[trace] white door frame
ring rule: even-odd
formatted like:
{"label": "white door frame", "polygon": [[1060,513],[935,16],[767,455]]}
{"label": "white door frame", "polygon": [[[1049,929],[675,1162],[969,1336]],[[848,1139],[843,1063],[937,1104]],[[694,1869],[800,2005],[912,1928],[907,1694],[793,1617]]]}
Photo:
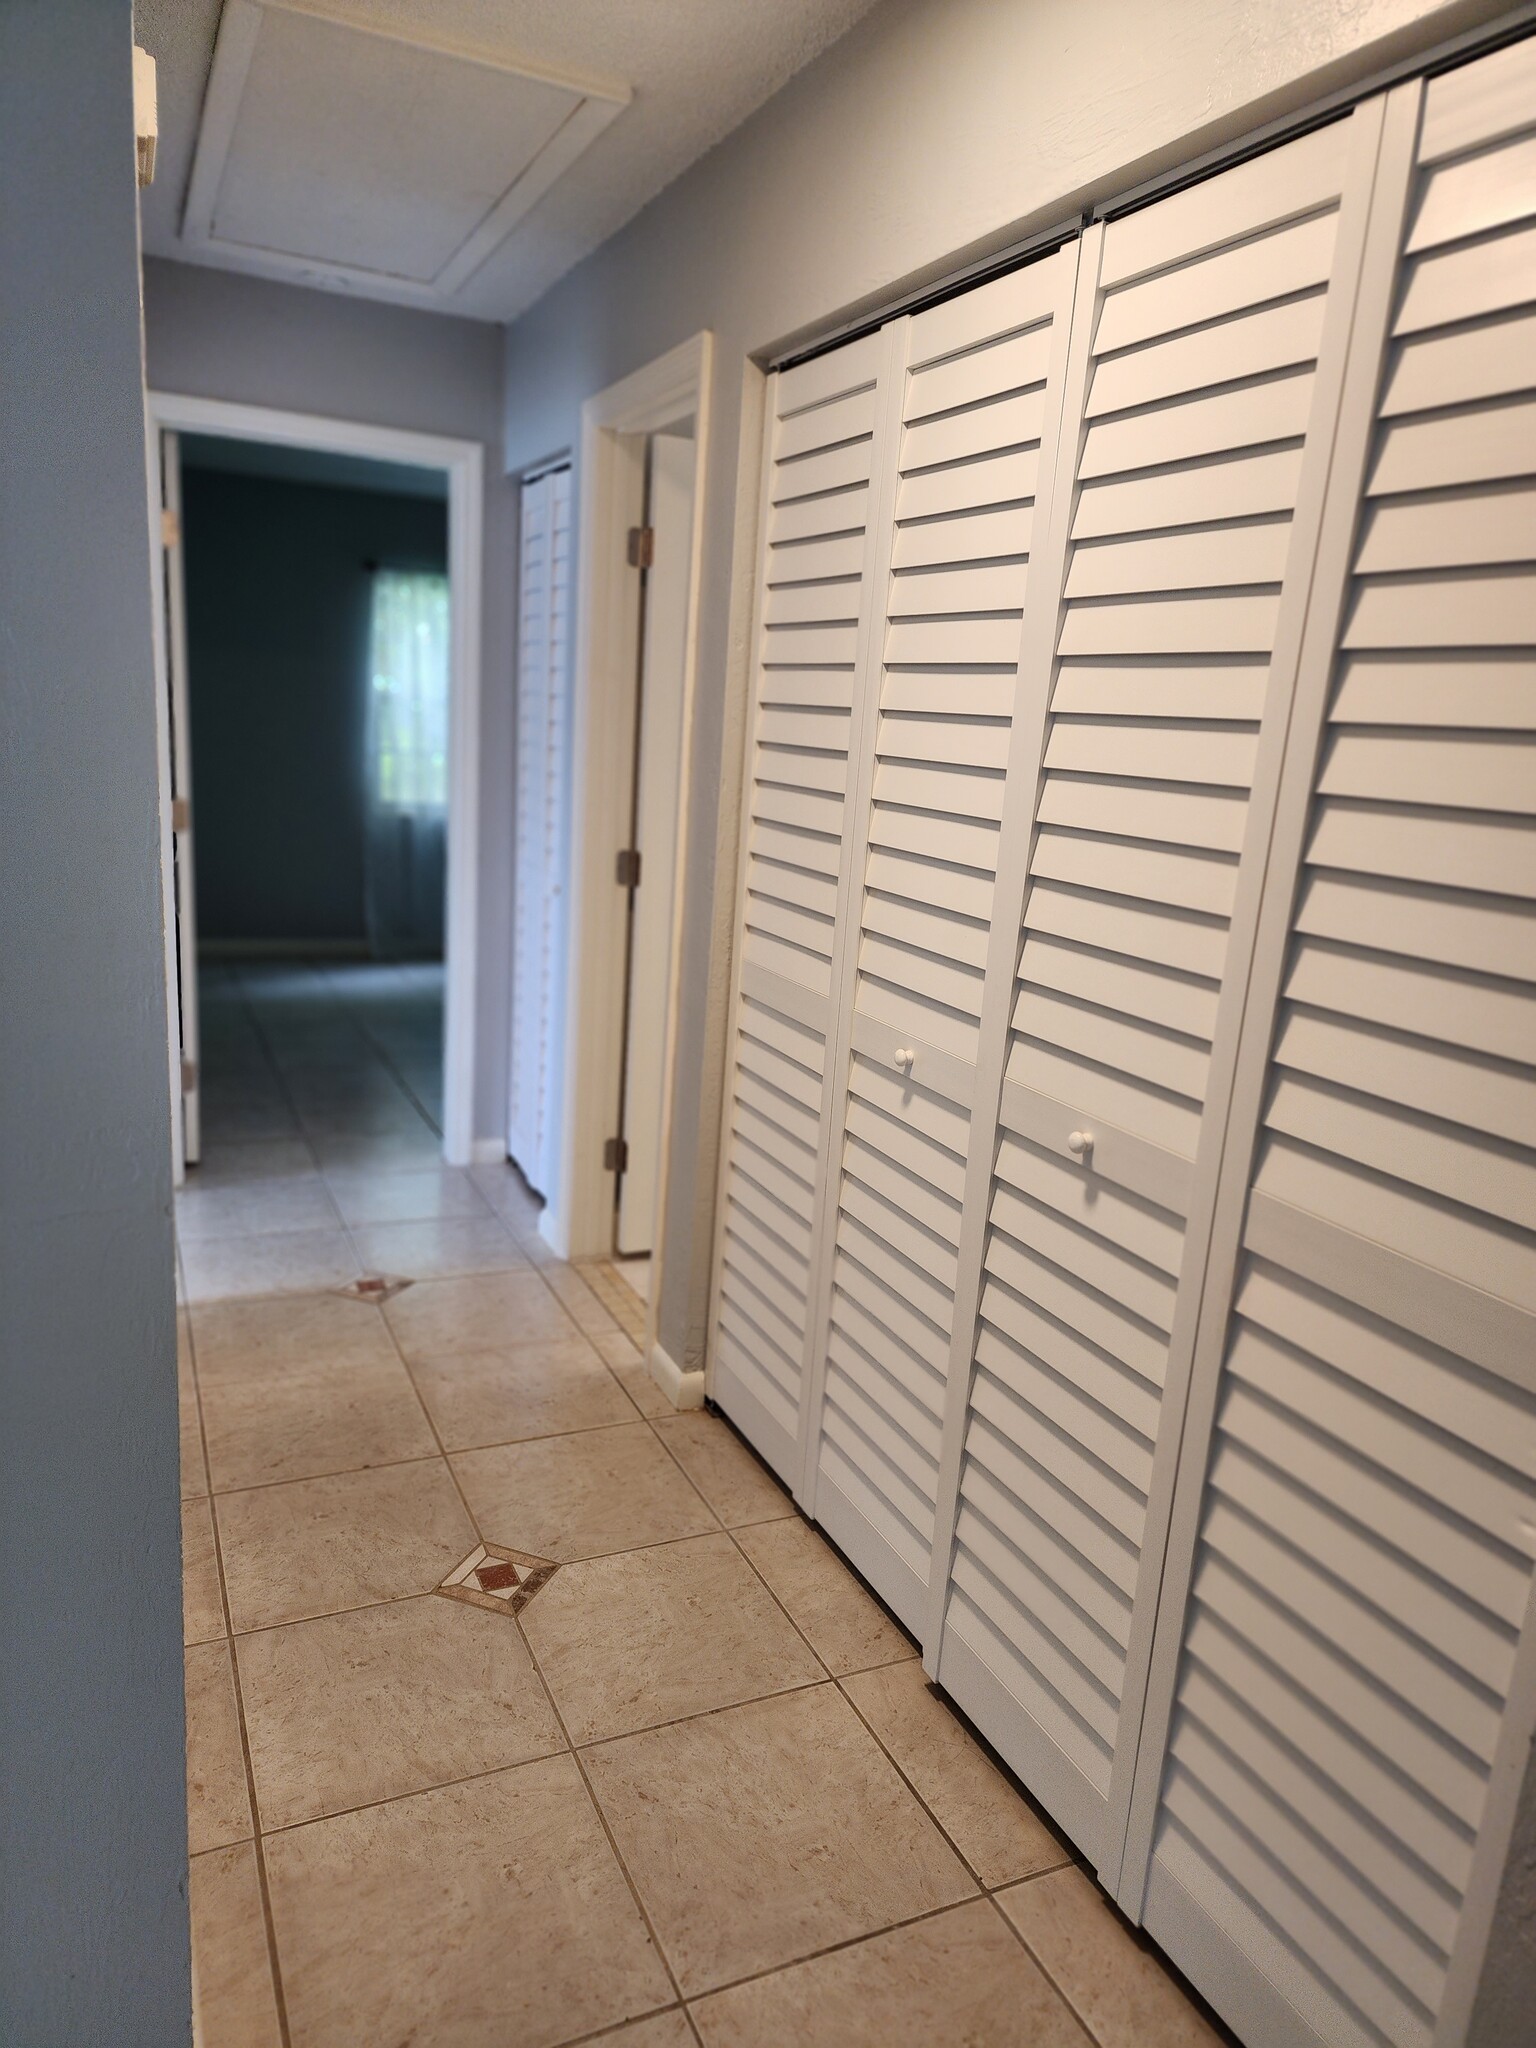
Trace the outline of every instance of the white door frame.
{"label": "white door frame", "polygon": [[638,658],[638,577],[627,565],[626,530],[640,521],[644,487],[644,436],[694,418],[694,506],[684,642],[678,839],[671,885],[675,934],[667,1002],[663,1104],[648,1342],[652,1342],[663,1257],[680,982],[682,885],[688,862],[688,812],[710,410],[712,335],[705,330],[584,403],[577,481],[579,500],[572,737],[571,904],[560,1168],[557,1187],[541,1218],[540,1232],[562,1258],[612,1256],[614,1174],[603,1166],[603,1141],[616,1134],[623,1041],[626,895],[615,879],[614,856],[626,843],[630,813],[634,711]]}
{"label": "white door frame", "polygon": [[[450,590],[450,667],[444,1053],[444,1156],[451,1164],[468,1165],[475,1156],[476,991],[478,970],[479,788],[484,450],[478,442],[258,406],[151,390],[146,393],[152,505],[159,505],[159,433],[163,429],[251,440],[444,470],[448,478],[448,559]],[[151,522],[154,573],[160,575],[160,527],[158,513]],[[162,771],[162,847],[169,829],[169,789]]]}

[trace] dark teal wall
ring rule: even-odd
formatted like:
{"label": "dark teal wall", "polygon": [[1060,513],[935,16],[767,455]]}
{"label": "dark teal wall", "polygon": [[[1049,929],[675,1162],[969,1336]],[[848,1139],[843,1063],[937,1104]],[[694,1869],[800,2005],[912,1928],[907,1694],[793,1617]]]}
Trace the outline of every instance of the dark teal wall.
{"label": "dark teal wall", "polygon": [[0,2040],[9,2048],[184,2048],[190,2039],[178,1449],[168,1088],[129,0],[0,0],[0,845]]}
{"label": "dark teal wall", "polygon": [[443,571],[446,566],[446,504],[440,501],[188,467],[183,482],[198,923],[201,940],[355,942],[363,939],[363,768],[368,666],[371,577],[365,565]]}

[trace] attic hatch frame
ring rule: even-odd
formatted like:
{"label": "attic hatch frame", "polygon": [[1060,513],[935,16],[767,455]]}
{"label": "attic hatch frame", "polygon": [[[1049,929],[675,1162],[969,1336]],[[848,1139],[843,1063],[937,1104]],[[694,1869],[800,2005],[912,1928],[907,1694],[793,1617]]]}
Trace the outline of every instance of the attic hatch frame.
{"label": "attic hatch frame", "polygon": [[[448,480],[449,676],[448,805],[446,868],[443,1151],[447,1163],[460,1166],[505,1156],[501,1139],[477,1141],[474,1125],[479,967],[479,847],[484,448],[477,442],[237,402],[150,390],[146,392],[147,461],[153,585],[157,720],[168,682],[161,516],[161,432],[168,431],[213,435],[445,471]],[[158,749],[162,860],[169,856],[172,790],[169,755],[163,739]],[[176,987],[167,986],[168,1013],[176,1015]]]}
{"label": "attic hatch frame", "polygon": [[[514,233],[538,203],[632,101],[632,88],[615,78],[601,78],[527,56],[469,44],[432,30],[407,33],[397,22],[359,20],[331,0],[224,0],[193,150],[192,165],[179,226],[179,237],[191,260],[217,260],[246,273],[286,282],[382,296],[396,302],[451,311],[455,298]],[[575,103],[431,277],[419,277],[337,259],[307,256],[221,235],[216,214],[261,34],[270,17],[298,19],[459,66],[555,88],[571,95]]]}

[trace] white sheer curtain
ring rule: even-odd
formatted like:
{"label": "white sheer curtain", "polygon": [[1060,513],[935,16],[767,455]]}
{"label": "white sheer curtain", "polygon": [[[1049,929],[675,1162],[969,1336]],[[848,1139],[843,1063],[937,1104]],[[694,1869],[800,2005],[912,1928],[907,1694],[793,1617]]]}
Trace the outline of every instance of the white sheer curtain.
{"label": "white sheer curtain", "polygon": [[371,948],[378,958],[439,958],[443,948],[447,784],[449,619],[448,582],[444,575],[380,569],[373,584],[366,790],[365,916]]}

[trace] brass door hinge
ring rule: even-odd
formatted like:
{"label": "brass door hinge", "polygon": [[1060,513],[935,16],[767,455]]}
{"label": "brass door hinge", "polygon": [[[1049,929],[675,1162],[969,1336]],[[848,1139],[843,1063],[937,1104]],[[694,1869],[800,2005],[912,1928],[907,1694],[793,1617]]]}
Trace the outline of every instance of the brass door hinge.
{"label": "brass door hinge", "polygon": [[654,562],[655,535],[653,526],[637,526],[629,529],[627,555],[629,567],[648,569]]}
{"label": "brass door hinge", "polygon": [[181,1085],[183,1094],[191,1094],[197,1091],[199,1083],[198,1063],[194,1060],[183,1058],[181,1062]]}
{"label": "brass door hinge", "polygon": [[173,832],[183,833],[189,830],[191,823],[190,800],[185,797],[174,797],[171,806],[171,824]]}
{"label": "brass door hinge", "polygon": [[181,536],[180,522],[175,511],[169,507],[163,507],[161,514],[161,529],[162,545],[167,549],[175,548],[179,543]]}
{"label": "brass door hinge", "polygon": [[619,886],[631,888],[639,886],[641,866],[641,855],[637,849],[626,849],[618,852],[615,861],[615,879]]}
{"label": "brass door hinge", "polygon": [[628,1154],[627,1140],[616,1137],[605,1140],[603,1154],[603,1170],[621,1173],[627,1170]]}

